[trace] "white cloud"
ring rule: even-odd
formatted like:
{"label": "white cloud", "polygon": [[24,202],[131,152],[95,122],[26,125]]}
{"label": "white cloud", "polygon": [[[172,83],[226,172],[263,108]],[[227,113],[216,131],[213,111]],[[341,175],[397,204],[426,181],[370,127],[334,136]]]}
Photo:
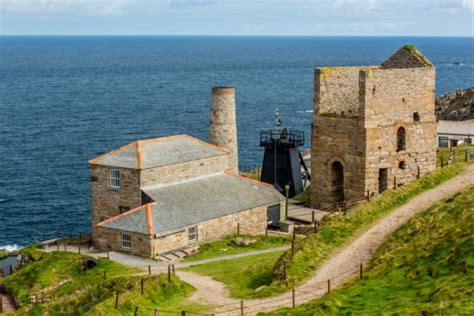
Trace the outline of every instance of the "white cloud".
{"label": "white cloud", "polygon": [[474,12],[474,0],[462,0],[462,5],[463,7],[468,9],[473,12]]}
{"label": "white cloud", "polygon": [[89,15],[110,16],[114,16],[123,15],[127,6],[134,3],[130,0],[70,0],[66,1],[50,0],[0,0],[0,8],[2,12],[17,13],[23,14],[26,13],[53,14],[76,13]]}
{"label": "white cloud", "polygon": [[377,0],[336,0],[334,3],[333,7],[336,8],[345,8],[350,10],[354,10],[359,12],[363,11],[364,12],[369,12],[373,11],[376,7],[377,3]]}

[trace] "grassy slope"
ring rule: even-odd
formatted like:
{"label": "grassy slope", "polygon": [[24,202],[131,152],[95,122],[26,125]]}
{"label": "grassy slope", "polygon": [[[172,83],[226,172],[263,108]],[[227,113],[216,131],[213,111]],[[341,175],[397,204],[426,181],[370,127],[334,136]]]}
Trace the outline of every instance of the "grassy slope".
{"label": "grassy slope", "polygon": [[419,314],[421,310],[427,310],[431,312],[458,313],[474,314],[474,239],[472,233],[474,229],[474,186],[470,188],[452,198],[436,204],[424,212],[414,217],[391,236],[385,242],[376,252],[362,281],[354,280],[343,288],[321,298],[299,306],[294,310],[284,309],[271,314],[278,315],[365,314]]}
{"label": "grassy slope", "polygon": [[[171,308],[178,311],[182,309],[193,310],[200,306],[187,304],[186,298],[195,290],[189,285],[175,278],[169,284],[166,276],[146,276],[145,287],[145,295],[139,295],[141,276],[135,275],[143,271],[133,268],[129,268],[115,262],[105,259],[99,259],[97,266],[84,272],[80,271],[80,265],[84,257],[78,254],[61,252],[43,253],[33,249],[28,249],[24,252],[29,252],[35,255],[37,261],[26,265],[13,275],[5,278],[4,283],[12,292],[17,301],[21,303],[23,307],[16,313],[20,315],[66,314],[123,315],[132,314],[135,306],[154,308],[158,306],[164,309]],[[29,304],[29,296],[36,293],[41,297],[48,299],[56,298],[56,301],[35,305]],[[121,292],[120,308],[116,311],[114,305],[115,300],[114,296],[117,290]],[[106,271],[107,277],[104,281],[104,271]]]}
{"label": "grassy slope", "polygon": [[459,146],[452,149],[451,151],[447,148],[441,148],[437,149],[437,166],[440,167],[441,165],[441,161],[442,159],[444,164],[447,164],[448,160],[454,160],[458,162],[466,160],[465,159],[465,154],[464,150],[466,146],[470,147],[470,153],[474,153],[474,145],[466,145],[464,144]]}
{"label": "grassy slope", "polygon": [[199,273],[210,276],[214,279],[223,283],[228,287],[231,296],[237,298],[250,298],[255,297],[255,289],[259,287],[269,285],[272,280],[272,269],[276,261],[283,252],[274,252],[270,253],[229,260],[215,262],[191,267],[185,270]]}
{"label": "grassy slope", "polygon": [[1,259],[5,258],[8,254],[8,252],[6,250],[0,249],[0,259]]}
{"label": "grassy slope", "polygon": [[240,253],[271,248],[289,244],[291,241],[290,237],[282,236],[250,236],[242,235],[239,237],[251,237],[258,241],[247,246],[237,246],[231,241],[240,236],[234,235],[213,242],[200,245],[200,252],[185,259],[185,261],[193,261],[222,256]]}
{"label": "grassy slope", "polygon": [[[260,293],[267,296],[288,290],[287,284],[291,287],[310,277],[321,264],[325,260],[333,253],[358,236],[374,223],[392,210],[404,204],[415,196],[461,173],[464,169],[464,164],[456,164],[449,167],[437,170],[421,178],[395,190],[389,190],[369,203],[365,203],[355,208],[345,216],[332,217],[323,222],[322,229],[317,233],[306,238],[292,260],[290,251],[285,252],[275,265],[272,285]],[[283,279],[283,261],[286,261],[287,271],[287,283]]]}

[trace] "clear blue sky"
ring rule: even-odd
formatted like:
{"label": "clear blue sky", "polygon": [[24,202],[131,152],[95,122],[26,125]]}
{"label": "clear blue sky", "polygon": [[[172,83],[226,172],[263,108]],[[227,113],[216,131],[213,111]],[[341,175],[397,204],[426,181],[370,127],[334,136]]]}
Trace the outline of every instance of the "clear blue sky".
{"label": "clear blue sky", "polygon": [[0,0],[0,34],[5,35],[195,35],[356,35],[361,36],[382,35],[391,36],[395,35],[412,36],[426,35],[431,36],[474,36],[474,0],[293,0],[113,0]]}

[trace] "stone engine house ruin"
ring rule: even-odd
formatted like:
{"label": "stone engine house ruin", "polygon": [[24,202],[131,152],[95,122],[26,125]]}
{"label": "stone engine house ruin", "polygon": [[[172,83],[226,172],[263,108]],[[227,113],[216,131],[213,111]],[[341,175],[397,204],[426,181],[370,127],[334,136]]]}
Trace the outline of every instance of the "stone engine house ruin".
{"label": "stone engine house ruin", "polygon": [[314,95],[314,113],[312,131],[311,168],[312,174],[311,197],[311,207],[326,208],[343,201],[357,201],[382,192],[389,188],[400,186],[436,168],[435,70],[434,65],[414,47],[407,44],[379,66],[355,67],[323,67],[315,70]]}

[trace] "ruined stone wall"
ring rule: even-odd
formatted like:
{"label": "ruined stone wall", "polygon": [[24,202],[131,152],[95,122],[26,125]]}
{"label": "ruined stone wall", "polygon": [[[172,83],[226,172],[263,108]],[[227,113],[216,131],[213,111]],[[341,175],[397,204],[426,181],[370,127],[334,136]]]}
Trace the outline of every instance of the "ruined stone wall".
{"label": "ruined stone wall", "polygon": [[[424,67],[422,68],[392,69],[380,69],[368,71],[362,71],[360,75],[360,95],[364,117],[364,125],[366,129],[367,146],[366,175],[366,189],[377,194],[379,190],[379,169],[388,168],[388,188],[392,188],[396,185],[401,185],[417,177],[419,168],[420,177],[436,168],[436,142],[435,97],[435,71],[433,67]],[[400,127],[406,130],[406,144],[404,150],[397,151],[397,131]],[[419,120],[414,119],[416,112]],[[404,161],[404,165],[399,164]]]}
{"label": "ruined stone wall", "polygon": [[357,115],[359,110],[359,100],[358,96],[359,92],[359,71],[364,69],[377,68],[375,67],[324,67],[315,70],[314,91],[315,91],[314,100],[314,114],[325,113],[332,113],[339,114],[343,111],[345,115]]}
{"label": "ruined stone wall", "polygon": [[324,208],[332,205],[335,201],[332,191],[331,170],[333,162],[338,161],[343,165],[344,183],[344,194],[345,200],[354,200],[363,197],[365,186],[364,182],[365,164],[365,134],[364,129],[357,118],[335,118],[320,116],[316,115],[313,122],[311,156],[311,194],[310,203],[312,207],[319,208]]}
{"label": "ruined stone wall", "polygon": [[221,172],[228,169],[228,159],[229,155],[223,155],[203,159],[190,161],[182,163],[141,170],[141,186],[145,186],[189,178],[205,174],[212,173]]}
{"label": "ruined stone wall", "polygon": [[[97,227],[97,236],[95,245],[99,250],[104,251],[108,250],[128,253],[134,255],[146,257],[151,257],[153,253],[152,245],[152,241],[151,237],[143,234],[127,232],[109,228],[103,227]],[[129,249],[122,247],[122,233],[130,234],[131,238],[131,248]]]}
{"label": "ruined stone wall", "polygon": [[[220,239],[229,235],[237,233],[237,223],[240,223],[240,233],[245,234],[264,234],[267,224],[267,206],[262,206],[226,216],[213,219],[197,224],[198,230],[198,241],[195,243],[204,243]],[[157,238],[153,241],[154,247],[154,252],[157,254],[184,247],[189,245],[187,227],[184,231],[180,231],[176,233]],[[282,216],[284,216],[284,208],[280,208],[283,212]]]}
{"label": "ruined stone wall", "polygon": [[[140,176],[138,170],[122,168],[112,168],[120,171],[120,189],[110,188],[110,171],[111,167],[96,165],[90,165],[91,183],[91,199],[92,221],[92,240],[96,241],[96,224],[110,217],[118,215],[120,206],[133,208],[141,205]],[[91,181],[95,179],[98,181]]]}

